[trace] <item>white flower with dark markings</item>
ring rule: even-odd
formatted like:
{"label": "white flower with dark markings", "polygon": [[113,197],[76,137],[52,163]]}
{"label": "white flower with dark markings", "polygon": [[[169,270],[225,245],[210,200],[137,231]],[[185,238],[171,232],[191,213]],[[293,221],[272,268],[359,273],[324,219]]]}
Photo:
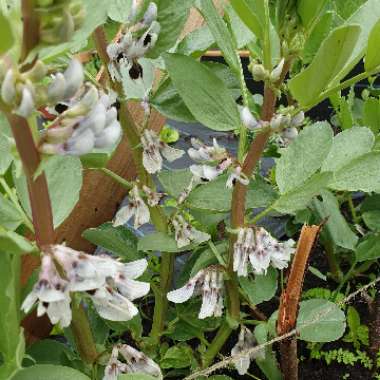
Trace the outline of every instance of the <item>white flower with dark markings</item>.
{"label": "white flower with dark markings", "polygon": [[38,281],[35,285],[32,291],[25,299],[21,307],[26,313],[30,310],[36,302],[38,302],[37,313],[38,316],[43,316],[46,312],[53,324],[60,323],[61,327],[67,327],[70,325],[72,316],[70,306],[70,296],[68,291],[69,285],[67,281],[61,278],[57,271],[52,257],[45,253],[42,258],[41,268]]}
{"label": "white flower with dark markings", "polygon": [[163,161],[162,156],[170,162],[174,161],[178,159],[184,155],[184,151],[177,149],[173,148],[167,144],[161,141],[156,133],[152,130],[145,129],[141,137],[141,141],[143,149],[143,164],[148,173],[153,174],[158,172],[162,169]]}
{"label": "white flower with dark markings", "polygon": [[202,305],[198,317],[202,319],[213,316],[218,317],[222,316],[224,304],[223,305],[224,286],[223,271],[221,267],[217,266],[211,266],[200,271],[193,277],[181,288],[172,291],[167,294],[168,300],[175,303],[182,303],[187,301],[194,295],[202,294]]}
{"label": "white flower with dark markings", "polygon": [[237,239],[234,245],[233,267],[234,271],[238,273],[239,276],[247,276],[248,272],[248,259],[255,274],[265,274],[271,263],[274,268],[281,269],[286,268],[291,257],[295,250],[294,245],[294,241],[291,239],[285,242],[280,242],[273,238],[264,228],[258,227],[260,228],[239,228]]}
{"label": "white flower with dark markings", "polygon": [[228,154],[227,150],[223,147],[220,146],[215,138],[213,138],[213,146],[208,146],[198,139],[194,138],[191,138],[192,148],[188,148],[188,154],[192,160],[199,163],[214,162],[218,162],[227,158]]}
{"label": "white flower with dark markings", "polygon": [[152,207],[157,206],[161,200],[164,196],[164,194],[162,193],[158,193],[154,191],[150,188],[149,187],[144,185],[142,189],[147,198],[148,205]]}
{"label": "white flower with dark markings", "polygon": [[197,181],[209,182],[215,179],[220,175],[223,174],[232,163],[232,158],[226,158],[217,165],[215,166],[208,165],[202,164],[204,165],[191,165],[190,170]]}
{"label": "white flower with dark markings", "polygon": [[245,354],[243,353],[252,348],[256,345],[256,340],[250,330],[244,326],[241,326],[238,340],[236,344],[231,351],[231,356],[233,357],[239,355],[239,357],[232,360],[238,372],[241,376],[246,374],[250,366],[251,359],[265,359],[265,351],[261,350],[253,354]]}
{"label": "white flower with dark markings", "polygon": [[134,216],[134,228],[137,229],[144,224],[149,223],[150,219],[150,214],[149,209],[140,195],[137,185],[134,185],[132,189],[129,194],[129,203],[121,208],[117,213],[113,224],[115,227],[123,225],[129,221]]}
{"label": "white flower with dark markings", "polygon": [[[156,363],[144,353],[137,350],[131,346],[124,344],[120,344],[113,347],[111,356],[107,364],[103,380],[117,380],[118,375],[132,373],[146,374],[160,380],[163,378],[161,370],[157,363]],[[120,361],[118,356],[122,356],[125,362]]]}
{"label": "white flower with dark markings", "polygon": [[249,178],[242,172],[242,168],[240,166],[236,166],[238,167],[235,167],[230,175],[229,176],[226,185],[227,188],[232,188],[235,184],[236,182],[240,182],[242,185],[247,186],[249,185]]}
{"label": "white flower with dark markings", "polygon": [[176,215],[171,221],[174,228],[175,235],[175,239],[177,243],[178,248],[181,248],[193,243],[199,244],[206,241],[210,239],[210,234],[200,231],[196,229],[192,226],[180,215]]}

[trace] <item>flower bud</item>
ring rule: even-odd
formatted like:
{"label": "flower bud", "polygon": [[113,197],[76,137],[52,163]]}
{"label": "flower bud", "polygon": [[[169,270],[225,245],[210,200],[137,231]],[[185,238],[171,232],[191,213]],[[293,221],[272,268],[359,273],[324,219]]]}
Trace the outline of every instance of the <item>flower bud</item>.
{"label": "flower bud", "polygon": [[151,2],[148,7],[143,17],[143,21],[142,22],[143,24],[148,26],[149,25],[154,21],[156,20],[157,16],[157,5],[153,2]]}
{"label": "flower bud", "polygon": [[58,143],[64,143],[67,139],[71,137],[73,133],[73,126],[72,124],[65,127],[54,127],[50,128],[45,131],[45,140],[51,143],[57,144]]}
{"label": "flower bud", "polygon": [[71,155],[78,156],[86,154],[92,151],[94,147],[95,141],[95,137],[91,129],[86,129],[79,135],[74,138],[73,137],[68,140],[65,149],[66,154]]}
{"label": "flower bud", "polygon": [[303,111],[300,111],[299,113],[294,116],[291,120],[291,126],[296,127],[297,127],[301,126],[304,122],[305,116]]}
{"label": "flower bud", "polygon": [[72,59],[69,64],[68,68],[66,70],[63,75],[64,75],[66,82],[65,95],[65,99],[68,99],[74,96],[82,85],[84,78],[83,66],[78,59]]}
{"label": "flower bud", "polygon": [[90,128],[94,133],[96,135],[102,132],[106,125],[106,111],[105,107],[102,103],[98,103],[88,115],[80,124],[79,128],[80,130]]}
{"label": "flower bud", "polygon": [[271,119],[270,124],[271,129],[276,130],[278,130],[285,127],[288,127],[291,121],[291,119],[290,115],[287,115],[277,114]]}
{"label": "flower bud", "polygon": [[39,148],[39,152],[43,153],[41,154],[53,155],[57,154],[61,154],[64,152],[62,144],[55,144],[47,143],[43,143]]}
{"label": "flower bud", "polygon": [[16,91],[15,80],[14,76],[13,69],[8,69],[8,70],[3,81],[1,88],[1,95],[2,99],[5,103],[9,105],[12,104],[15,99],[16,95]]}
{"label": "flower bud", "polygon": [[38,60],[31,69],[23,74],[23,76],[33,82],[42,80],[46,75],[47,71],[47,67],[46,66],[42,61]]}
{"label": "flower bud", "polygon": [[62,19],[59,30],[58,34],[61,42],[66,42],[70,40],[73,35],[75,29],[75,25],[73,15],[72,17],[71,13],[66,10],[64,10],[62,17]]}
{"label": "flower bud", "polygon": [[20,105],[16,111],[14,112],[17,114],[22,117],[27,118],[31,115],[33,111],[35,106],[33,97],[31,91],[25,86],[24,85],[22,92],[22,96]]}
{"label": "flower bud", "polygon": [[291,141],[295,139],[298,135],[298,131],[297,128],[293,127],[288,127],[290,128],[285,128],[282,132],[282,137]]}
{"label": "flower bud", "polygon": [[85,94],[80,101],[66,111],[65,110],[65,115],[69,117],[74,117],[84,115],[90,111],[93,106],[97,103],[98,99],[98,91],[95,86],[91,85],[90,84],[89,88]]}
{"label": "flower bud", "polygon": [[65,97],[66,85],[66,80],[63,74],[62,73],[58,73],[53,76],[53,80],[50,84],[47,91],[48,102],[54,104],[60,101]]}
{"label": "flower bud", "polygon": [[111,125],[105,128],[100,134],[96,136],[95,143],[95,147],[98,148],[105,148],[113,146],[119,139],[121,134],[121,129],[120,125],[118,121],[114,121]]}
{"label": "flower bud", "polygon": [[278,65],[273,69],[270,75],[270,78],[271,82],[276,82],[280,79],[284,65],[285,61],[283,57],[282,59]]}
{"label": "flower bud", "polygon": [[258,127],[259,125],[258,121],[256,119],[250,111],[248,107],[243,107],[242,109],[241,107],[240,114],[241,120],[244,126],[249,129],[253,129]]}
{"label": "flower bud", "polygon": [[267,72],[262,64],[253,63],[251,66],[251,72],[253,77],[255,81],[263,81],[267,78],[268,74],[268,72]]}

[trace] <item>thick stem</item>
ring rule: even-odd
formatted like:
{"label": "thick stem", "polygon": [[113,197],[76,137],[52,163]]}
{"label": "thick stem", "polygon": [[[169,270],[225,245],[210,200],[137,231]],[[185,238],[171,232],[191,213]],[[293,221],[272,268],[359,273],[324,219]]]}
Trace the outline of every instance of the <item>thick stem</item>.
{"label": "thick stem", "polygon": [[[369,333],[369,352],[375,363],[377,362],[377,356],[379,352],[380,348],[380,290],[377,284],[375,298],[373,302],[370,314]],[[378,369],[377,365],[375,369]]]}
{"label": "thick stem", "polygon": [[[168,305],[167,294],[171,285],[173,274],[175,256],[171,253],[161,252],[160,279],[160,287],[155,293],[155,304],[151,337],[158,341],[164,329]],[[120,122],[124,132],[131,146],[133,159],[137,169],[139,179],[141,183],[154,189],[155,187],[153,179],[146,171],[142,163],[143,151],[141,145],[140,133],[136,124],[128,109],[127,101],[122,101],[119,114],[120,116]],[[108,67],[109,59],[106,49],[107,47],[107,41],[103,27],[98,27],[94,32],[93,36],[98,53],[105,67]],[[167,218],[160,207],[155,207],[150,207],[151,219],[157,231],[167,232],[168,228]],[[124,97],[122,84],[111,81],[112,88],[118,93],[120,99]]]}
{"label": "thick stem", "polygon": [[[298,380],[298,365],[299,361],[298,359],[297,340],[294,336],[284,340],[280,342],[281,369],[285,380]],[[284,357],[287,360],[283,360]]]}
{"label": "thick stem", "polygon": [[34,10],[35,4],[35,0],[22,0],[21,9],[22,13],[23,25],[23,43],[21,57],[21,61],[25,60],[30,52],[39,42],[39,19],[37,15]]}

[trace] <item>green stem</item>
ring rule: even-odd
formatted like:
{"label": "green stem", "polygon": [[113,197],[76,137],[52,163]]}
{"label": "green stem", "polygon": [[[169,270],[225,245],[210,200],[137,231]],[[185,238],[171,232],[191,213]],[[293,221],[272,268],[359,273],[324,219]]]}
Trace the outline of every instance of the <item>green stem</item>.
{"label": "green stem", "polygon": [[352,217],[353,220],[355,224],[359,224],[360,222],[360,218],[358,216],[354,205],[353,202],[351,194],[349,194],[348,199],[348,203]]}
{"label": "green stem", "polygon": [[259,213],[252,218],[248,223],[251,224],[255,224],[260,220],[266,216],[272,211],[273,211],[273,206],[270,206]]}
{"label": "green stem", "polygon": [[0,178],[0,183],[7,195],[14,205],[15,207],[19,212],[23,219],[23,222],[26,227],[33,233],[34,233],[34,229],[33,225],[31,221],[21,206],[20,207],[19,201],[17,197],[10,187],[8,185],[4,178]]}
{"label": "green stem", "polygon": [[114,181],[118,183],[122,186],[129,190],[132,189],[133,185],[128,181],[114,172],[107,168],[102,168],[98,169],[95,169],[102,172],[106,175],[113,179]]}
{"label": "green stem", "polygon": [[208,243],[209,246],[211,250],[217,259],[220,265],[224,266],[225,268],[226,264],[223,258],[220,254],[213,242],[210,240]]}
{"label": "green stem", "polygon": [[339,285],[334,294],[334,299],[335,301],[338,294],[339,294],[345,284],[348,282],[355,270],[356,264],[357,264],[356,260],[355,260],[349,270],[345,275],[341,281]]}
{"label": "green stem", "polygon": [[207,368],[212,362],[217,354],[219,353],[225,342],[228,338],[230,335],[232,331],[231,327],[229,326],[227,322],[224,322],[222,326],[219,329],[217,334],[209,347],[205,353],[203,357],[203,362],[202,364],[203,368]]}
{"label": "green stem", "polygon": [[[165,326],[166,317],[168,306],[167,294],[170,288],[173,276],[175,255],[170,253],[161,252],[160,279],[160,288],[155,291],[155,303],[153,319],[153,323],[150,335],[158,343]],[[131,147],[133,160],[136,166],[139,179],[142,184],[154,189],[155,187],[153,179],[145,169],[143,165],[143,150],[141,144],[139,129],[129,111],[127,101],[121,101],[119,114],[120,118],[120,123]],[[94,32],[93,36],[96,48],[100,58],[107,69],[109,58],[106,50],[107,46],[107,41],[103,27],[99,26]],[[162,209],[158,206],[150,208],[151,219],[157,231],[168,233],[168,221]],[[125,98],[122,84],[111,81],[112,86],[119,96],[119,100]],[[109,78],[109,73],[107,72]]]}

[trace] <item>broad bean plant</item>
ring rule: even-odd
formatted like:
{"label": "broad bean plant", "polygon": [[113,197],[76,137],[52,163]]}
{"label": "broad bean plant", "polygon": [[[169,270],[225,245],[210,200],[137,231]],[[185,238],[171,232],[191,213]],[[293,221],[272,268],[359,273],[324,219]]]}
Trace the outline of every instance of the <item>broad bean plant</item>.
{"label": "broad bean plant", "polygon": [[[108,0],[1,0],[0,11],[0,379],[104,379],[232,379],[236,378],[298,379],[299,341],[306,341],[314,351],[345,336],[347,309],[350,329],[344,340],[359,346],[366,341],[373,368],[380,345],[380,327],[370,330],[364,325],[358,338],[353,320],[359,318],[355,309],[345,305],[359,293],[349,294],[362,286],[376,323],[380,303],[376,291],[380,245],[380,102],[375,80],[380,70],[380,2],[376,0],[347,1],[333,0]],[[98,247],[96,252],[79,250],[58,232],[72,212],[83,207],[81,192],[88,172],[113,180],[128,195],[120,207],[103,224],[85,230],[71,217],[69,232],[79,228],[84,238]],[[116,151],[137,174],[126,177],[109,166]],[[152,121],[157,114],[178,122],[191,138],[185,138],[170,124],[160,129]],[[318,278],[325,285],[303,292],[304,275]],[[209,130],[205,141],[192,131],[196,122]],[[203,24],[191,32],[184,24],[200,18]],[[308,265],[317,254],[327,266]],[[204,55],[220,55],[218,62],[201,59]],[[105,193],[94,191],[88,195],[94,201]],[[224,145],[226,135],[232,143]]]}

